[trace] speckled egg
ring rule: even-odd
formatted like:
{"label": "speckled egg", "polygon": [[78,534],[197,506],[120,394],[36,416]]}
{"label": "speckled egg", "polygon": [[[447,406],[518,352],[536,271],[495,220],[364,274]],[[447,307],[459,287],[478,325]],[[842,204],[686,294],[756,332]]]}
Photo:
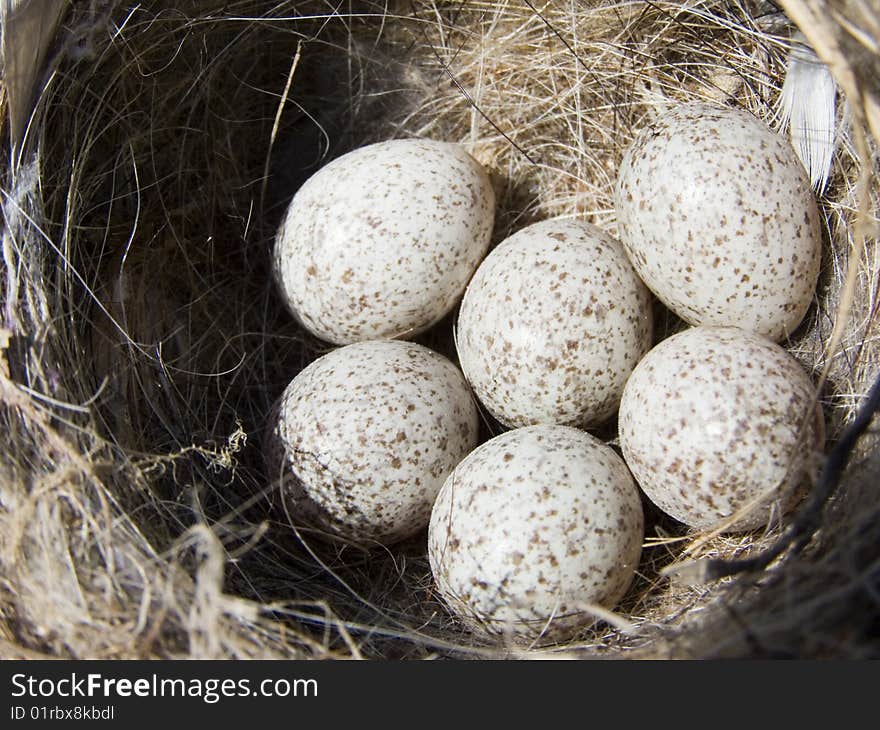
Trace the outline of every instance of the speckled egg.
{"label": "speckled egg", "polygon": [[643,535],[643,515],[639,492],[622,459],[608,446],[583,431],[564,426],[538,425],[509,431],[486,442],[465,458],[445,481],[431,513],[428,536],[429,561],[437,589],[452,611],[476,632],[503,634],[523,639],[564,640],[595,621],[594,607],[613,608],[627,591],[640,558]]}
{"label": "speckled egg", "polygon": [[747,112],[694,102],[665,110],[637,138],[628,149],[620,166],[615,197],[620,236],[638,273],[652,291],[677,314],[691,324],[740,326],[779,341],[797,328],[811,304],[820,267],[821,240],[818,208],[807,176],[790,143]]}
{"label": "speckled egg", "polygon": [[284,392],[270,420],[266,451],[270,478],[280,479],[291,519],[362,544],[377,542],[385,544],[405,538],[426,527],[433,502],[448,473],[478,444],[478,415],[470,392],[459,370],[447,359],[423,346],[403,341],[369,341],[336,349],[314,361],[297,375]]}
{"label": "speckled egg", "polygon": [[[730,524],[727,531],[742,531],[761,527],[791,508],[808,485],[815,454],[823,448],[824,425],[813,384],[798,362],[785,350],[765,337],[736,328],[696,327],[670,337],[652,349],[636,367],[625,388],[619,412],[620,445],[625,459],[645,494],[664,512],[690,526],[702,529],[713,528],[754,502],[756,507]],[[805,430],[799,440],[801,424]]]}
{"label": "speckled egg", "polygon": [[495,197],[489,178],[480,164],[458,145],[429,140],[411,139],[382,142],[359,148],[332,161],[307,180],[292,199],[274,242],[274,273],[287,306],[306,328],[329,343],[344,344],[372,339],[413,336],[437,322],[457,304],[468,281],[488,249],[494,220]]}
{"label": "speckled egg", "polygon": [[463,372],[482,403],[503,424],[515,427],[543,423],[587,427],[596,425],[615,413],[627,376],[650,345],[652,325],[649,293],[636,274],[619,242],[590,223],[559,218],[532,224],[509,237],[491,252],[479,267],[465,293],[458,318],[456,344]]}

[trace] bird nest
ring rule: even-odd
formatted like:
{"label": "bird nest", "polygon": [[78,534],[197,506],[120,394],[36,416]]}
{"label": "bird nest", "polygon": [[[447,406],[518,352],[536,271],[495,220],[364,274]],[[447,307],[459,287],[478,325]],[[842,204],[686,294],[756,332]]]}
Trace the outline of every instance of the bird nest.
{"label": "bird nest", "polygon": [[[875,243],[878,215],[877,157],[880,14],[857,0],[787,0],[779,5],[751,0],[623,2],[539,0],[332,2],[328,0],[44,3],[5,3],[2,162],[3,253],[0,412],[5,435],[0,462],[0,655],[7,657],[120,658],[528,656],[539,651],[584,657],[877,656],[880,612],[880,502],[874,489],[880,460],[870,426],[871,388],[880,359],[875,316],[880,259]],[[779,128],[779,99],[791,55],[805,40],[828,66],[837,86],[834,150],[827,184],[819,196],[826,252],[814,303],[802,327],[784,344],[818,383],[830,437],[812,494],[787,525],[736,537],[693,532],[649,510],[645,546],[634,585],[614,614],[564,645],[530,649],[474,636],[451,617],[433,591],[424,534],[381,550],[312,541],[292,528],[262,461],[262,435],[271,406],[294,375],[329,347],[301,330],[286,310],[271,279],[271,246],[285,206],[300,184],[330,158],[370,142],[407,136],[460,142],[490,171],[498,202],[494,242],[531,222],[557,215],[578,216],[614,233],[613,186],[623,152],[642,126],[672,104],[693,99],[742,108]],[[453,355],[450,317],[418,340]],[[661,312],[658,340],[681,325]]]}

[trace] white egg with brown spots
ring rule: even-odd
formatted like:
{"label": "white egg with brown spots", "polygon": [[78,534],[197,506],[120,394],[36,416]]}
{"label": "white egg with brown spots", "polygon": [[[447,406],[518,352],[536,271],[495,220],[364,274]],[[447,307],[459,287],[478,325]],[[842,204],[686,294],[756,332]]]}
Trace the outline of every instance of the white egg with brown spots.
{"label": "white egg with brown spots", "polygon": [[639,275],[660,300],[691,325],[737,325],[779,341],[794,332],[803,319],[813,299],[820,267],[821,243],[819,211],[806,172],[789,143],[748,112],[693,102],[665,110],[640,133],[626,152],[619,170],[615,196],[620,236]]}
{"label": "white egg with brown spots", "polygon": [[570,427],[539,425],[509,431],[481,445],[460,463],[444,483],[432,511],[428,535],[428,556],[437,590],[454,614],[477,632],[529,640],[563,641],[596,621],[595,607],[613,609],[629,588],[641,554],[643,535],[643,515],[639,492],[622,459],[610,447],[585,432]]}
{"label": "white egg with brown spots", "polygon": [[383,142],[361,147],[332,161],[307,180],[292,199],[276,237],[274,249],[274,274],[288,308],[309,331],[328,342],[343,344],[374,339],[413,336],[435,324],[457,304],[471,275],[487,252],[494,221],[495,197],[487,172],[461,146],[432,140],[408,139]]}
{"label": "white egg with brown spots", "polygon": [[365,545],[377,542],[385,544],[403,539],[426,527],[434,500],[447,475],[478,442],[478,415],[471,394],[459,370],[446,358],[418,344],[401,341],[373,341],[349,345],[329,352],[302,370],[285,390],[270,419],[266,450],[269,477],[279,481],[291,521]]}
{"label": "white egg with brown spots", "polygon": [[808,486],[824,439],[824,424],[813,384],[798,362],[782,348],[765,337],[736,328],[696,327],[670,337],[652,349],[636,367],[625,388],[619,414],[619,437],[624,459],[647,497],[668,515],[694,528],[708,529],[726,525],[726,532],[736,532],[762,527],[779,518],[795,504]]}
{"label": "white egg with brown spots", "polygon": [[493,250],[479,266],[465,293],[458,318],[456,344],[463,372],[483,405],[503,424],[515,427],[543,423],[589,427],[600,423],[615,413],[627,377],[651,343],[652,322],[649,292],[637,276],[619,242],[595,226],[582,221],[559,218],[532,224],[509,237]]}

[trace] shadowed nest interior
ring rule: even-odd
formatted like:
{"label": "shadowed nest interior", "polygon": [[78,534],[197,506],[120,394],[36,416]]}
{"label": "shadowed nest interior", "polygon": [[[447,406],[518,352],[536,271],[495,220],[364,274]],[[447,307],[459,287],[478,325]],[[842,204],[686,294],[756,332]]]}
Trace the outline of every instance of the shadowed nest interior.
{"label": "shadowed nest interior", "polygon": [[[39,94],[26,128],[2,123],[3,305],[0,413],[5,434],[0,463],[0,655],[8,657],[328,657],[526,656],[528,650],[475,638],[451,619],[432,589],[423,536],[369,553],[348,545],[326,546],[292,530],[262,463],[261,436],[270,408],[294,374],[328,347],[302,332],[284,308],[270,276],[270,249],[284,207],[301,182],[332,157],[370,142],[413,135],[460,142],[490,170],[499,201],[494,241],[535,220],[575,214],[614,233],[613,183],[623,151],[642,125],[671,103],[698,99],[747,109],[775,126],[778,101],[796,21],[840,82],[838,140],[828,186],[821,197],[826,253],[815,304],[788,347],[819,383],[832,448],[865,399],[880,360],[875,319],[878,280],[876,150],[879,17],[865,2],[787,2],[782,9],[758,0],[692,0],[687,2],[511,1],[204,0],[172,3],[73,2],[63,15],[37,79]],[[687,559],[755,556],[781,533],[719,537],[695,534],[649,509],[645,548],[637,579],[614,620],[587,631],[567,645],[533,650],[586,657],[877,656],[880,645],[880,513],[875,436],[867,428],[802,548],[765,568],[706,583],[685,570],[671,580],[662,570]],[[453,357],[450,317],[419,340]],[[661,310],[657,340],[681,326]],[[8,77],[2,95],[4,121],[12,92]]]}

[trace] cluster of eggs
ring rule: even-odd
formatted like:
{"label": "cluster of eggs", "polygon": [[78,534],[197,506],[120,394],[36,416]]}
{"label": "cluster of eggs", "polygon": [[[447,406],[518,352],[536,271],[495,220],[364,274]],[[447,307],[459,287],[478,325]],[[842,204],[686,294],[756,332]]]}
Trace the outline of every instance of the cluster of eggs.
{"label": "cluster of eggs", "polygon": [[[531,640],[567,638],[620,601],[634,578],[644,540],[643,494],[673,518],[696,528],[754,529],[790,508],[799,498],[813,451],[821,448],[824,427],[812,382],[778,342],[797,327],[811,303],[820,261],[819,213],[806,176],[789,145],[745,112],[694,104],[671,110],[641,133],[624,156],[615,192],[620,240],[579,219],[557,218],[526,226],[489,251],[496,207],[492,184],[482,166],[458,145],[425,140],[395,140],[357,149],[323,167],[294,195],[276,239],[274,269],[284,300],[304,328],[337,346],[295,376],[271,415],[265,453],[295,521],[327,534],[364,544],[389,544],[428,528],[428,557],[437,590],[454,613],[475,630]],[[459,304],[455,343],[460,366],[408,338],[434,325]],[[651,292],[692,327],[653,346]],[[507,431],[479,445],[478,401]],[[621,455],[588,431],[617,415]]]}

